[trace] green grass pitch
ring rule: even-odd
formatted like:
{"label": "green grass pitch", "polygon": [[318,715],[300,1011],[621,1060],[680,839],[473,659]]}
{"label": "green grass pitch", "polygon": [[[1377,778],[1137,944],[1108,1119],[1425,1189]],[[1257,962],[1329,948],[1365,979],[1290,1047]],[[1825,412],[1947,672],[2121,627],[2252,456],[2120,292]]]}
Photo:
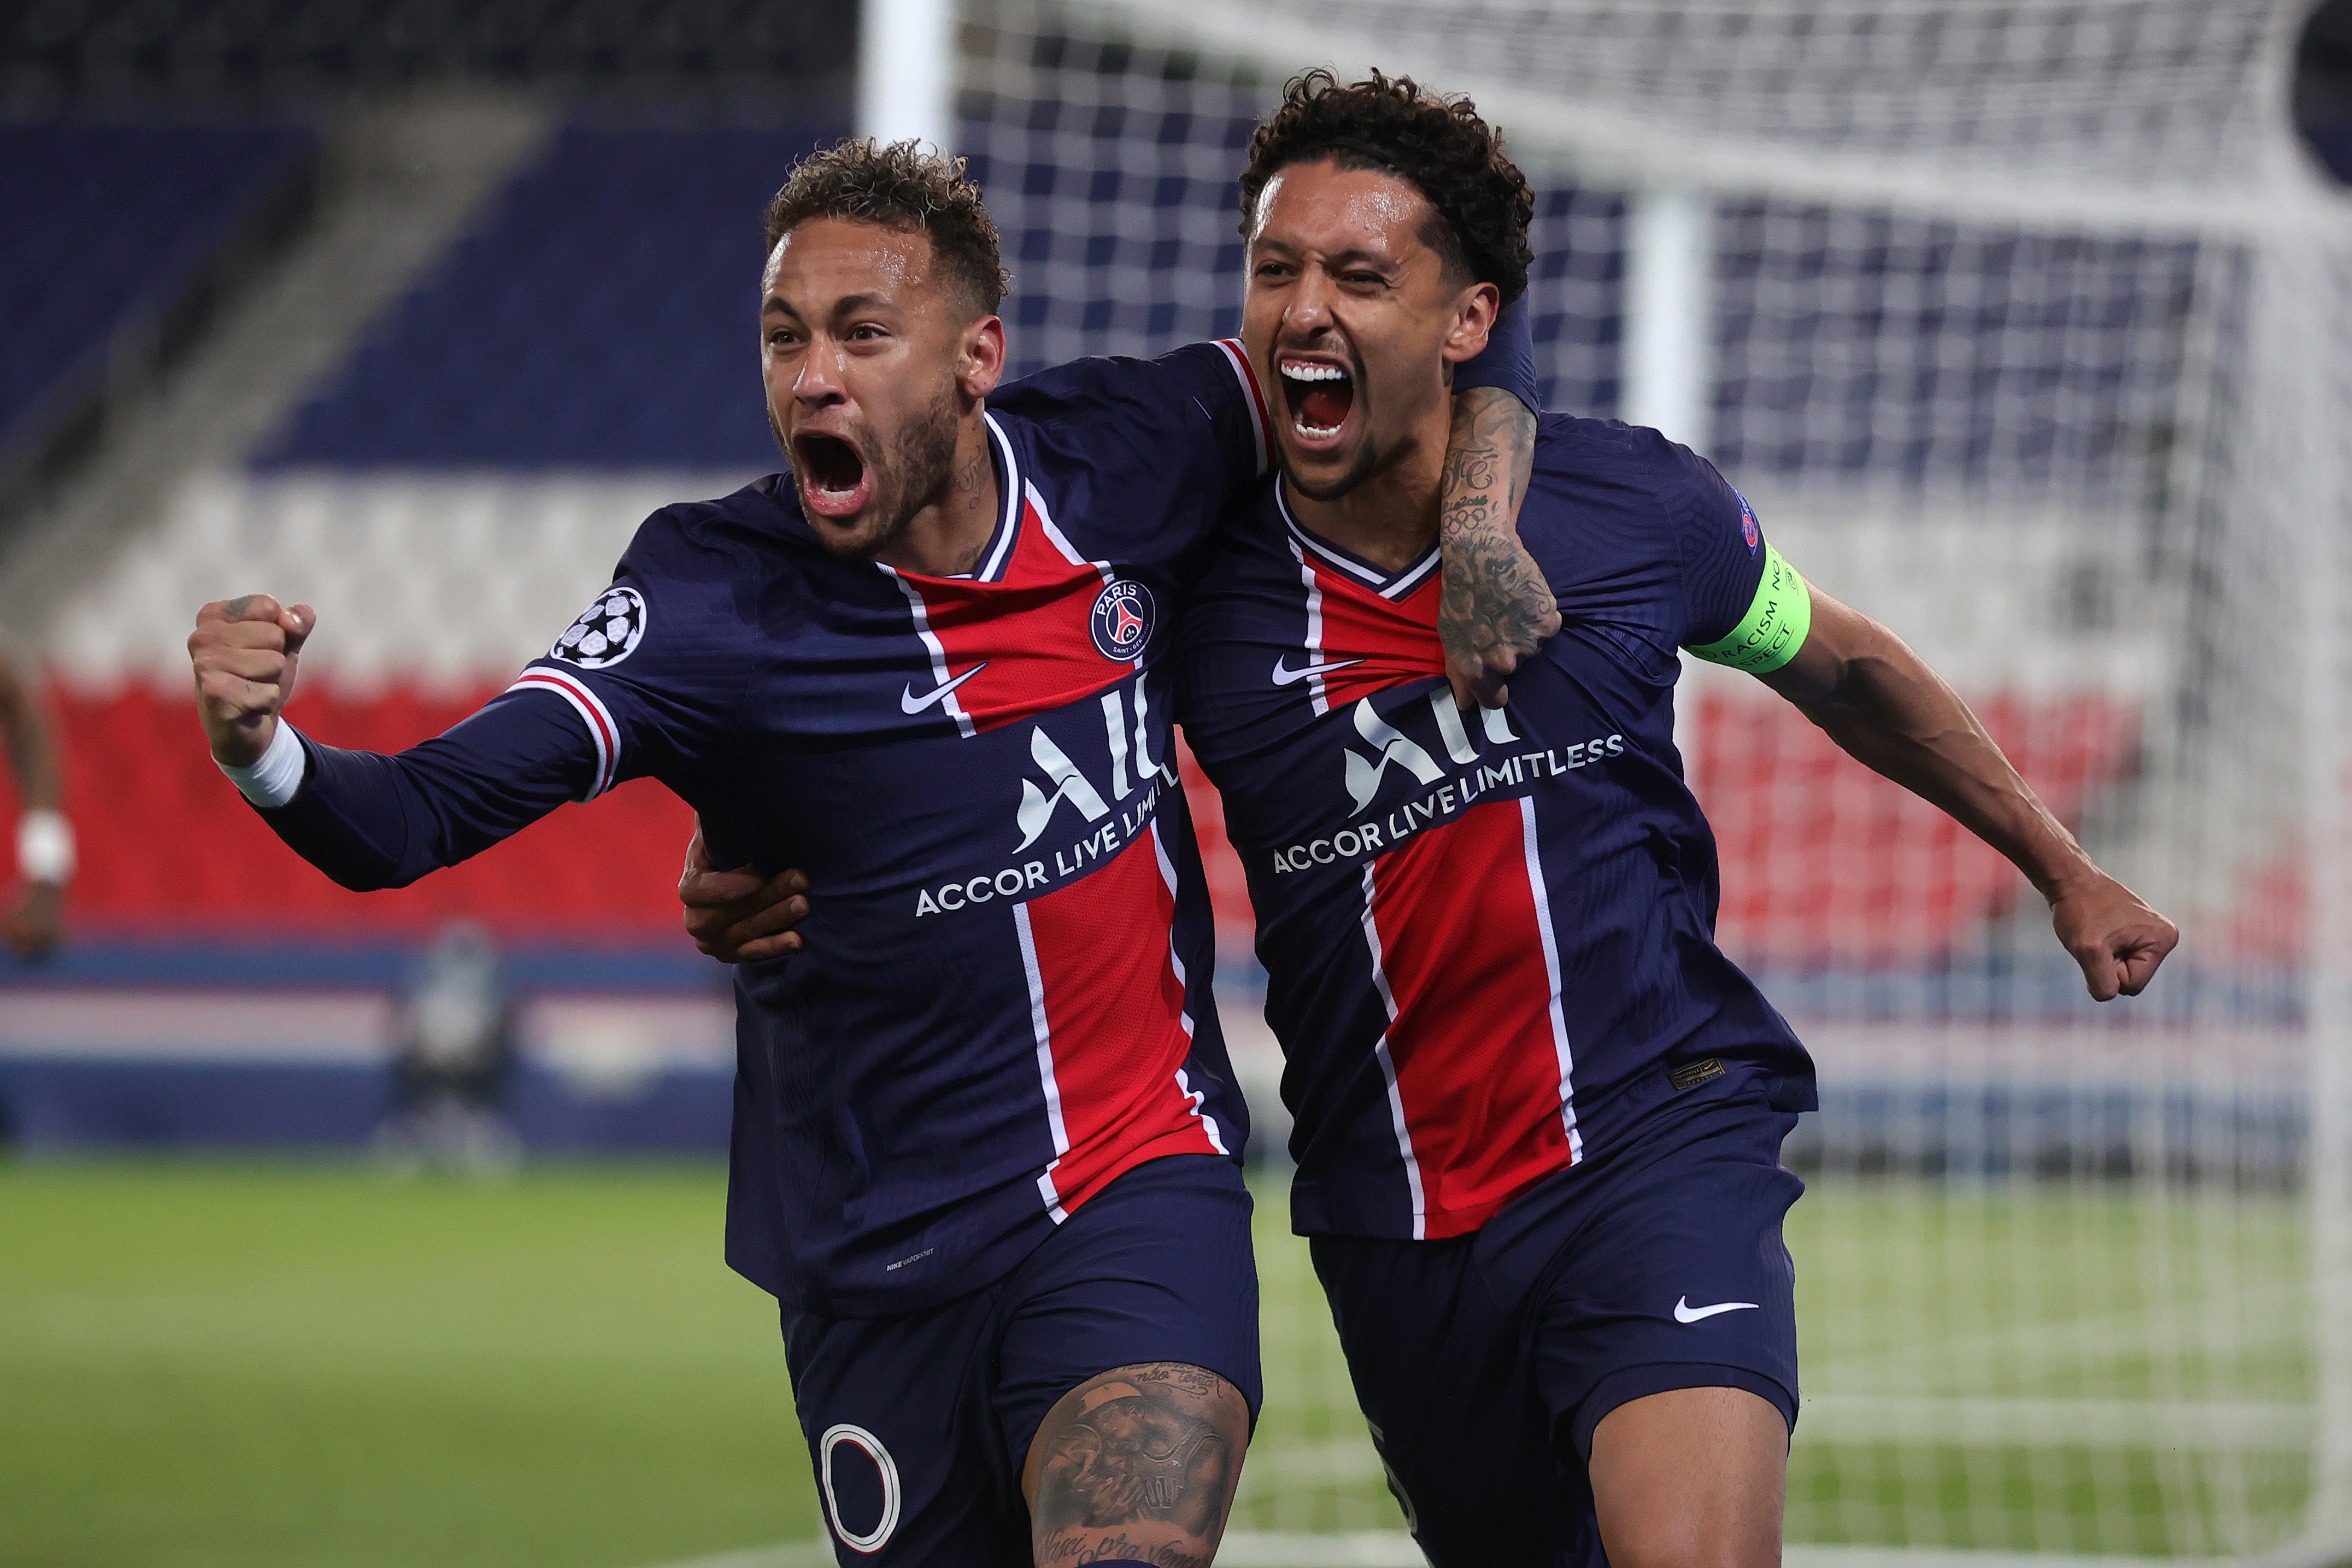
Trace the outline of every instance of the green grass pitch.
{"label": "green grass pitch", "polygon": [[[709,1166],[541,1167],[508,1184],[392,1180],[355,1165],[178,1163],[0,1166],[0,1563],[12,1568],[634,1568],[815,1534],[820,1528],[769,1301],[719,1262],[723,1177]],[[2150,1199],[2125,1189],[1991,1191],[1818,1182],[1790,1226],[1801,1272],[1808,1406],[1791,1467],[1791,1539],[2025,1550],[2201,1555],[2265,1544],[2293,1529],[2307,1460],[2294,1425],[2310,1384],[2297,1213],[2284,1200],[2259,1196]],[[1235,1510],[1236,1530],[1319,1531],[1395,1528],[1301,1245],[1287,1236],[1279,1192],[1260,1194],[1269,1400]]]}

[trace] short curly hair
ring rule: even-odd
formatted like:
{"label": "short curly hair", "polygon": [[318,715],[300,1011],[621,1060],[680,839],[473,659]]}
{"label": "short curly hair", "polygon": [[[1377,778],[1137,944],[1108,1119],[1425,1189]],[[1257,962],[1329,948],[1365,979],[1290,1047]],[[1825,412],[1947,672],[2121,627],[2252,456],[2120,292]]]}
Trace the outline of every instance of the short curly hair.
{"label": "short curly hair", "polygon": [[976,317],[995,313],[1012,280],[1001,264],[999,233],[982,201],[981,189],[966,177],[967,161],[923,152],[913,140],[887,144],[859,138],[813,152],[800,161],[765,210],[766,250],[771,256],[782,237],[806,221],[831,217],[929,234],[935,259],[945,276],[965,297]]}
{"label": "short curly hair", "polygon": [[1406,78],[1373,72],[1370,79],[1341,85],[1328,70],[1312,69],[1289,80],[1279,107],[1255,131],[1241,182],[1242,235],[1251,237],[1263,189],[1286,166],[1329,158],[1343,169],[1375,169],[1403,179],[1422,193],[1439,219],[1423,235],[1456,276],[1496,285],[1506,305],[1523,293],[1534,256],[1527,236],[1535,204],[1526,175],[1504,153],[1502,134],[1481,119],[1468,98],[1447,100]]}

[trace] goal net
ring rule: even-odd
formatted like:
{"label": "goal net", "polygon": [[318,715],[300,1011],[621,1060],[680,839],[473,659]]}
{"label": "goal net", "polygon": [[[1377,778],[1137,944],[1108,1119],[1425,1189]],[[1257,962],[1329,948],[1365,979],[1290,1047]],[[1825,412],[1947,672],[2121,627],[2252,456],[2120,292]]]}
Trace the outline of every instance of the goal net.
{"label": "goal net", "polygon": [[[2342,205],[2301,162],[2284,105],[2300,5],[2263,0],[1495,0],[962,1],[957,130],[1006,237],[1016,367],[1109,350],[1144,353],[1236,328],[1242,279],[1233,183],[1251,126],[1295,69],[1378,66],[1477,100],[1538,184],[1533,305],[1549,406],[1654,424],[1714,458],[1811,580],[1894,626],[1954,681],[2032,783],[2102,859],[2183,925],[2185,943],[2147,998],[2094,1007],[2030,887],[1961,830],[1852,763],[1754,682],[1696,671],[1682,691],[1682,748],[1725,855],[1721,939],[1797,1024],[1820,1060],[1823,1101],[1787,1150],[1811,1188],[1793,1215],[1806,1391],[1789,1481],[1791,1549],[2235,1559],[2346,1536],[2352,1521],[2347,1010],[2341,801],[2352,266]],[[1300,1252],[1268,1247],[1268,1407],[1235,1521],[1241,1561],[1411,1561]],[[1244,996],[1227,1006],[1235,1036],[1264,1042]]]}

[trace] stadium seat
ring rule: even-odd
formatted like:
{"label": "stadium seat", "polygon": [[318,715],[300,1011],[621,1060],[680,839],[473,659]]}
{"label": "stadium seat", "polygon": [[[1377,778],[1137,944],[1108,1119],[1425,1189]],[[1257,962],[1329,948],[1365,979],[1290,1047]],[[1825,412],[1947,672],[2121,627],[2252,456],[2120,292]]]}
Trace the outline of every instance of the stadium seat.
{"label": "stadium seat", "polygon": [[546,471],[719,468],[761,471],[774,454],[757,393],[755,300],[764,205],[818,130],[571,129],[505,193],[489,216],[414,292],[376,324],[339,376],[303,406],[257,456],[260,468],[473,468]]}
{"label": "stadium seat", "polygon": [[[201,936],[215,942],[299,932],[312,939],[425,936],[457,915],[481,920],[509,935],[574,939],[592,946],[636,942],[683,945],[672,889],[692,822],[690,810],[654,784],[629,783],[586,806],[568,806],[492,853],[403,890],[360,895],[339,889],[282,846],[212,764],[185,693],[137,683],[104,695],[58,689],[51,697],[66,753],[68,809],[79,833],[81,868],[71,895],[77,928],[87,934]],[[305,685],[294,709],[305,731],[328,743],[394,752],[456,723],[498,689],[433,699],[396,685],[372,698],[346,698]],[[0,785],[0,821],[13,818],[14,803]]]}
{"label": "stadium seat", "polygon": [[286,126],[53,123],[0,125],[0,225],[11,237],[0,250],[0,303],[10,329],[0,336],[0,448],[13,441],[59,384],[96,374],[113,334],[142,313],[164,304],[311,143],[309,132]]}
{"label": "stadium seat", "polygon": [[[1969,945],[1989,921],[2009,912],[2030,889],[2016,869],[1949,817],[1851,759],[1791,706],[1766,694],[1734,696],[1709,690],[1685,718],[1684,751],[1695,789],[1706,808],[1721,856],[1723,891],[1717,934],[1726,950],[1750,966],[1803,967],[1838,961],[1885,967],[1927,963]],[[2094,791],[2119,781],[2134,758],[2139,731],[2136,706],[2096,692],[2046,696],[1978,691],[1968,695],[1987,731],[2061,820],[2076,822]]]}

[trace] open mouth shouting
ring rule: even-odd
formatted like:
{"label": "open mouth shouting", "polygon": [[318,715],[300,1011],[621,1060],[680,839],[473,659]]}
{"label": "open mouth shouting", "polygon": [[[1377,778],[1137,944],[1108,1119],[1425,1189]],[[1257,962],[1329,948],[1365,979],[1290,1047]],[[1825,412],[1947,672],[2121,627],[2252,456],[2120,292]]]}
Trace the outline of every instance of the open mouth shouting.
{"label": "open mouth shouting", "polygon": [[856,516],[865,509],[871,496],[874,482],[870,467],[856,443],[845,436],[806,430],[794,435],[792,443],[803,505],[813,515],[843,521]]}
{"label": "open mouth shouting", "polygon": [[1337,443],[1349,417],[1355,400],[1355,378],[1349,366],[1327,359],[1287,354],[1277,357],[1277,368],[1294,437],[1304,447],[1314,450]]}

